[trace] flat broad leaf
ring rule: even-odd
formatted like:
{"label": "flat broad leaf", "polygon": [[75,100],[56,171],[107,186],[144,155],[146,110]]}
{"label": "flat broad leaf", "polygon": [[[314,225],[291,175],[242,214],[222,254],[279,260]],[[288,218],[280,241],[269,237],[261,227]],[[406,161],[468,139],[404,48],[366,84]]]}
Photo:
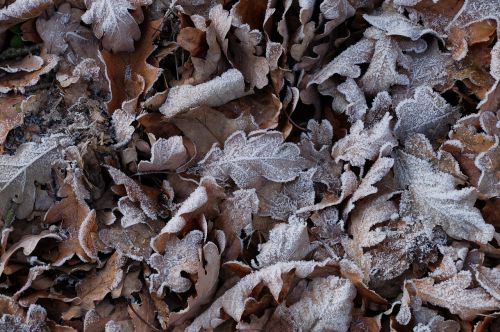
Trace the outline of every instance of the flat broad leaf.
{"label": "flat broad leaf", "polygon": [[435,92],[429,87],[421,86],[416,89],[414,97],[403,101],[399,103],[396,109],[398,120],[395,126],[394,131],[397,137],[403,141],[411,135],[415,133],[423,134],[428,138],[432,140],[445,136],[449,129],[449,126],[457,121],[460,116],[458,109],[448,104],[445,99]]}
{"label": "flat broad leaf", "polygon": [[304,166],[304,162],[300,155],[300,150],[294,143],[285,143],[281,133],[274,131],[256,131],[251,133],[247,136],[244,132],[239,131],[232,134],[226,141],[224,145],[224,150],[214,145],[205,158],[199,163],[204,176],[212,176],[221,181],[227,181],[230,177],[241,189],[254,187],[261,177],[274,182],[287,182],[296,178]]}
{"label": "flat broad leaf", "polygon": [[443,227],[447,234],[457,239],[464,239],[480,243],[486,243],[493,239],[494,229],[492,225],[486,224],[479,210],[474,205],[477,195],[475,189],[471,187],[456,190],[457,180],[452,176],[436,169],[427,161],[416,157],[403,151],[398,151],[395,166],[395,174],[402,188],[406,189],[402,195],[400,210],[403,216],[410,216]]}

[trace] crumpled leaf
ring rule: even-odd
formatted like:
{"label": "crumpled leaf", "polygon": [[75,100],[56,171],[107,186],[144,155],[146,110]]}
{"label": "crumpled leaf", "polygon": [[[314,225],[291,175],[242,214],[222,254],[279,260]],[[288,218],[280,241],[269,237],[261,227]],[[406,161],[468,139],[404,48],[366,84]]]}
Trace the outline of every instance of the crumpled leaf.
{"label": "crumpled leaf", "polygon": [[0,97],[0,108],[3,110],[0,113],[0,147],[4,142],[11,129],[23,123],[24,115],[20,106],[20,105],[24,98],[22,95],[14,95],[12,96],[6,96]]}
{"label": "crumpled leaf", "polygon": [[346,221],[347,216],[352,209],[354,209],[354,203],[370,195],[375,194],[378,190],[375,184],[381,180],[392,168],[394,161],[392,158],[382,157],[377,159],[365,176],[356,190],[352,195],[349,200],[343,212],[343,216]]}
{"label": "crumpled leaf", "polygon": [[25,72],[27,71],[22,71],[0,77],[0,93],[7,93],[11,91],[18,91],[24,93],[26,87],[29,87],[34,85],[40,80],[40,76],[48,73],[58,65],[59,58],[57,55],[49,54],[43,52],[40,54],[40,58],[43,59],[43,65],[38,69],[33,71]]}
{"label": "crumpled leaf", "polygon": [[192,274],[196,273],[200,267],[200,256],[201,246],[203,239],[203,232],[195,230],[189,233],[180,240],[176,237],[171,237],[166,244],[165,249],[165,253],[161,255],[157,253],[151,255],[148,262],[151,267],[159,272],[150,275],[150,292],[155,292],[161,297],[166,286],[173,292],[180,293],[186,292],[191,286],[191,281],[181,275],[181,272]]}
{"label": "crumpled leaf", "polygon": [[390,127],[390,122],[392,118],[387,112],[382,119],[370,128],[364,128],[363,122],[359,120],[351,126],[350,134],[336,142],[332,150],[332,156],[337,163],[340,159],[348,162],[353,166],[363,166],[366,160],[374,160],[382,153],[388,153],[393,147],[397,146],[396,140],[392,134]]}
{"label": "crumpled leaf", "polygon": [[205,217],[210,218],[219,214],[218,203],[220,199],[224,197],[224,191],[216,182],[212,177],[205,177],[200,180],[199,186],[191,193],[187,199],[183,201],[173,217],[168,222],[159,233],[151,242],[152,248],[157,252],[164,252],[169,238],[174,237],[179,233],[187,230],[186,227],[194,222],[198,222]]}
{"label": "crumpled leaf", "polygon": [[151,161],[141,161],[138,165],[138,172],[157,172],[171,170],[169,171],[174,171],[179,167],[185,164],[188,159],[188,152],[185,147],[181,136],[174,136],[167,139],[161,138],[154,142],[151,149]]}
{"label": "crumpled leaf", "polygon": [[281,133],[273,131],[254,131],[247,136],[243,131],[237,131],[227,138],[223,150],[217,146],[214,145],[203,160],[199,164],[202,170],[203,176],[212,176],[221,181],[226,181],[230,178],[242,189],[254,187],[263,178],[275,182],[287,182],[296,178],[303,167],[303,159],[299,156],[300,152],[298,147],[292,143],[284,143],[283,137]]}
{"label": "crumpled leaf", "polygon": [[493,237],[494,227],[485,223],[479,210],[474,205],[477,195],[474,187],[467,187],[459,190],[455,189],[458,181],[451,175],[436,169],[427,161],[416,157],[403,151],[398,151],[395,166],[395,173],[401,187],[406,189],[402,195],[401,205],[400,209],[403,216],[407,216],[425,221],[443,227],[447,234],[455,238],[484,243],[489,242]]}
{"label": "crumpled leaf", "polygon": [[39,56],[33,55],[28,55],[20,60],[12,60],[4,62],[0,67],[0,71],[1,70],[8,73],[25,72],[32,72],[41,68],[45,61]]}
{"label": "crumpled leaf", "polygon": [[25,143],[18,148],[15,155],[4,155],[0,156],[0,212],[3,217],[11,208],[15,213],[17,218],[22,219],[27,218],[32,211],[36,197],[36,183],[43,184],[48,184],[51,180],[51,163],[60,157],[58,149],[58,143],[54,140],[47,140],[39,144],[33,143]]}
{"label": "crumpled leaf", "polygon": [[150,244],[150,240],[156,233],[148,226],[144,224],[137,224],[124,228],[119,225],[117,225],[108,229],[103,229],[99,230],[99,239],[106,245],[113,248],[122,255],[135,260],[141,261],[149,259],[152,251]]}
{"label": "crumpled leaf", "polygon": [[[233,287],[226,291],[223,295],[216,299],[208,309],[197,317],[186,329],[186,331],[193,332],[203,329],[208,329],[217,327],[227,319],[231,318],[238,322],[240,321],[245,309],[247,303],[251,295],[252,290],[260,284],[267,286],[271,294],[276,301],[279,301],[281,291],[289,286],[283,278],[283,276],[294,275],[299,278],[307,278],[315,269],[328,268],[329,261],[320,262],[306,261],[297,261],[293,262],[279,263],[250,274],[243,278]],[[221,315],[222,310],[228,315],[226,316]]]}
{"label": "crumpled leaf", "polygon": [[311,120],[308,123],[307,128],[310,132],[301,134],[301,140],[298,145],[301,151],[301,156],[305,158],[315,169],[313,177],[313,181],[323,183],[328,186],[328,189],[333,190],[340,186],[339,179],[342,170],[341,165],[333,160],[330,153],[333,140],[333,129],[331,125],[328,121],[324,120],[321,123]]}
{"label": "crumpled leaf", "polygon": [[116,252],[107,260],[105,267],[97,271],[94,271],[76,285],[76,291],[77,295],[82,301],[80,307],[86,310],[93,309],[95,306],[96,301],[101,301],[110,292],[120,286],[120,284],[125,276],[125,272],[123,269],[125,262],[125,258]]}
{"label": "crumpled leaf", "polygon": [[421,86],[416,89],[414,97],[403,101],[399,103],[396,109],[398,120],[395,126],[394,131],[397,137],[404,142],[405,139],[415,133],[423,134],[428,138],[432,140],[445,136],[449,129],[449,126],[457,121],[460,115],[457,109],[448,104],[445,99],[435,92],[429,87]]}
{"label": "crumpled leaf", "polygon": [[129,52],[134,51],[134,41],[138,40],[141,34],[138,25],[133,16],[129,13],[129,9],[131,10],[136,9],[142,5],[150,4],[151,0],[139,0],[135,1],[125,0],[119,0],[115,1],[109,0],[86,0],[85,3],[87,10],[82,16],[82,21],[93,26],[93,31],[97,38],[101,39],[105,48],[114,52]]}
{"label": "crumpled leaf", "polygon": [[335,331],[348,331],[350,322],[353,305],[353,300],[356,295],[356,290],[352,283],[348,280],[334,276],[329,276],[325,278],[315,278],[308,284],[299,301],[289,306],[282,303],[277,307],[266,328],[273,330],[316,331],[334,330]]}
{"label": "crumpled leaf", "polygon": [[217,288],[217,281],[219,277],[219,272],[221,260],[221,255],[224,248],[224,237],[221,232],[219,234],[218,243],[208,242],[203,246],[203,257],[206,262],[204,267],[201,263],[198,269],[198,279],[195,286],[197,296],[188,298],[187,302],[188,306],[184,309],[178,312],[172,312],[169,317],[169,324],[176,326],[185,322],[186,320],[196,316],[201,310],[211,299],[214,295]]}
{"label": "crumpled leaf", "polygon": [[336,74],[352,78],[358,78],[361,74],[361,68],[357,65],[369,62],[373,55],[375,42],[369,39],[362,39],[357,43],[344,51],[332,61],[325,66],[316,73],[313,76],[309,82],[309,84],[314,84],[312,83],[320,84],[326,81],[330,77]]}
{"label": "crumpled leaf", "polygon": [[500,137],[497,135],[495,143],[491,148],[484,152],[478,154],[475,160],[475,165],[481,172],[480,176],[477,183],[477,188],[481,193],[486,195],[489,197],[500,196],[500,174],[497,169],[500,169],[500,150],[499,145]]}
{"label": "crumpled leaf", "polygon": [[30,18],[36,17],[53,4],[53,0],[17,0],[12,3],[4,8],[0,9],[0,33],[4,32],[9,28],[19,23],[27,20]]}
{"label": "crumpled leaf", "polygon": [[123,185],[129,198],[131,202],[139,203],[141,208],[148,217],[155,220],[160,212],[160,208],[157,202],[148,195],[142,187],[129,177],[125,174],[119,170],[111,166],[107,166],[108,171],[112,178],[114,182],[118,185]]}
{"label": "crumpled leaf", "polygon": [[236,259],[239,255],[243,246],[242,240],[240,237],[243,231],[246,236],[253,234],[252,216],[258,212],[259,208],[259,200],[255,189],[244,189],[236,191],[222,203],[221,212],[216,221],[217,226],[224,231],[227,242],[227,248],[224,254],[225,258],[229,260]]}
{"label": "crumpled leaf", "polygon": [[410,82],[407,76],[398,72],[396,66],[397,63],[402,61],[403,53],[394,39],[388,36],[378,33],[372,60],[366,72],[360,80],[362,90],[370,95],[374,95],[379,92],[386,91],[393,85],[408,85]]}
{"label": "crumpled leaf", "polygon": [[164,114],[167,118],[171,118],[180,113],[194,107],[204,105],[213,107],[222,105],[230,101],[241,97],[247,94],[245,90],[244,78],[240,71],[234,69],[230,69],[221,75],[207,82],[193,86],[188,84],[177,86],[171,89],[165,102],[160,108],[160,112]]}
{"label": "crumpled leaf", "polygon": [[445,281],[436,284],[432,278],[428,278],[413,280],[411,282],[414,286],[416,290],[416,295],[421,299],[434,305],[449,309],[452,314],[456,314],[462,319],[468,321],[472,320],[478,315],[486,313],[490,311],[498,310],[500,302],[491,297],[485,290],[479,287],[473,288],[468,288],[473,280],[470,271],[461,271],[455,276]]}
{"label": "crumpled leaf", "polygon": [[59,266],[76,254],[82,261],[87,262],[97,260],[97,251],[95,247],[95,242],[97,226],[95,210],[91,210],[85,200],[90,198],[90,194],[82,183],[84,181],[81,170],[78,169],[74,171],[69,171],[60,190],[59,194],[63,199],[57,202],[49,208],[44,217],[44,222],[51,224],[61,221],[61,227],[64,231],[66,238],[58,245],[59,253],[53,264]]}
{"label": "crumpled leaf", "polygon": [[11,256],[18,250],[22,248],[23,250],[23,254],[26,256],[30,255],[35,249],[39,241],[43,239],[50,238],[58,240],[61,240],[61,237],[57,234],[45,231],[37,235],[28,235],[21,238],[19,242],[9,247],[7,251],[3,253],[0,259],[0,275],[2,274]]}
{"label": "crumpled leaf", "polygon": [[294,261],[302,260],[312,249],[314,247],[310,244],[307,231],[307,226],[305,222],[294,216],[292,216],[287,223],[282,223],[275,226],[270,232],[269,239],[266,243],[259,245],[259,253],[251,264],[255,267],[262,268],[281,262]]}

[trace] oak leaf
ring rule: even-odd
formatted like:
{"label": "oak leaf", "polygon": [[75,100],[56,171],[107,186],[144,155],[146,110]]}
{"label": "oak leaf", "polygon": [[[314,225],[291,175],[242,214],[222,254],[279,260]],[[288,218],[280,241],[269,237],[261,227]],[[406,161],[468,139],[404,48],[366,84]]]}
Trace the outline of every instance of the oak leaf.
{"label": "oak leaf", "polygon": [[149,265],[154,269],[158,271],[150,276],[150,292],[155,292],[161,297],[166,286],[173,292],[180,293],[186,292],[191,286],[191,281],[181,275],[181,272],[192,274],[196,274],[201,264],[200,259],[201,246],[203,239],[203,232],[195,230],[189,233],[180,240],[175,236],[170,238],[167,242],[165,248],[165,253],[162,255],[156,253],[151,256],[148,261]]}
{"label": "oak leaf", "polygon": [[287,182],[296,178],[303,167],[304,162],[300,155],[300,151],[296,144],[285,142],[281,133],[273,131],[256,131],[251,133],[247,136],[244,132],[238,131],[229,136],[224,145],[224,150],[214,145],[204,158],[199,164],[202,170],[202,174],[206,176],[212,176],[221,181],[226,181],[230,178],[242,189],[254,187],[263,178],[275,182]]}

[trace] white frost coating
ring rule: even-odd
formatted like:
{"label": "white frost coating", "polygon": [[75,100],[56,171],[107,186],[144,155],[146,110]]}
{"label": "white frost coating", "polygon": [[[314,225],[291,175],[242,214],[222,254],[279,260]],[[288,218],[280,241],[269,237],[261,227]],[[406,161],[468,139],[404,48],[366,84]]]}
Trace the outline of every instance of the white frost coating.
{"label": "white frost coating", "polygon": [[138,165],[138,172],[150,172],[170,170],[173,171],[184,164],[188,158],[188,154],[183,142],[182,136],[174,136],[167,139],[161,138],[154,143],[152,147],[151,161],[141,161]]}
{"label": "white frost coating", "polygon": [[201,231],[196,230],[189,233],[181,240],[176,237],[169,238],[164,255],[156,253],[151,256],[148,262],[152,268],[158,271],[150,276],[150,292],[155,291],[161,297],[165,287],[169,287],[173,292],[180,293],[187,291],[191,286],[191,281],[181,275],[182,271],[192,274],[197,272],[201,263],[198,252],[200,248],[204,237]]}
{"label": "white frost coating", "polygon": [[171,118],[181,112],[197,106],[204,105],[214,107],[222,105],[232,100],[237,99],[247,94],[245,88],[244,78],[240,71],[236,69],[230,69],[219,76],[207,82],[193,86],[188,84],[175,87],[170,90],[166,101],[160,108],[160,112],[164,114],[167,118]]}
{"label": "white frost coating", "polygon": [[338,141],[333,147],[332,152],[332,156],[337,162],[341,160],[348,161],[351,165],[360,167],[364,165],[366,159],[375,160],[379,155],[381,151],[388,147],[398,146],[396,140],[392,134],[390,126],[390,122],[392,118],[387,112],[383,118],[369,129],[365,129],[362,120],[357,121],[351,128],[351,132],[345,137]]}
{"label": "white frost coating", "polygon": [[217,327],[224,322],[227,318],[221,317],[221,309],[228,315],[239,323],[245,309],[246,301],[255,287],[261,283],[269,288],[270,292],[276,301],[280,300],[280,295],[283,285],[282,275],[293,271],[296,277],[301,278],[305,278],[311,274],[316,268],[328,265],[331,261],[327,260],[322,262],[306,261],[299,261],[283,263],[278,263],[243,277],[236,285],[228,290],[216,300],[212,304],[208,309],[197,317],[186,329],[187,332],[197,332],[203,329],[209,329]]}
{"label": "white frost coating", "polygon": [[292,215],[288,223],[281,223],[274,227],[270,232],[269,239],[266,243],[259,245],[259,253],[252,262],[252,266],[256,268],[266,267],[279,262],[283,262],[301,260],[311,251],[312,247],[310,244],[307,228],[307,224],[303,221]]}
{"label": "white frost coating", "polygon": [[435,92],[429,87],[422,86],[416,88],[414,98],[405,100],[399,103],[396,109],[396,113],[398,118],[394,131],[397,137],[404,142],[410,135],[417,133],[423,134],[431,140],[446,135],[449,129],[448,126],[456,122],[460,115],[457,109],[448,104],[445,99]]}
{"label": "white frost coating", "polygon": [[471,187],[455,190],[456,180],[452,175],[434,169],[430,163],[400,150],[397,154],[395,166],[395,174],[402,188],[409,188],[402,194],[400,207],[401,215],[416,218],[435,225],[440,225],[452,238],[463,239],[480,243],[486,243],[492,240],[495,232],[494,227],[485,223],[479,210],[474,207],[477,195],[475,189]]}
{"label": "white frost coating", "polygon": [[365,74],[361,79],[361,87],[364,92],[371,95],[375,95],[380,92],[389,90],[392,85],[409,85],[409,79],[406,75],[398,73],[396,66],[399,63],[405,58],[400,48],[394,39],[389,36],[380,35],[375,45],[375,49],[369,66]]}
{"label": "white frost coating", "polygon": [[0,9],[0,33],[5,31],[12,26],[29,19],[33,17],[37,17],[39,15],[53,3],[53,0],[17,0],[6,7]]}
{"label": "white frost coating", "polygon": [[333,60],[325,66],[318,72],[314,74],[308,84],[309,85],[316,83],[316,84],[320,84],[324,82],[329,78],[335,74],[352,78],[358,78],[361,74],[361,70],[358,64],[366,63],[370,61],[372,57],[374,48],[374,41],[367,39],[363,39],[354,45],[348,48]]}
{"label": "white frost coating", "polygon": [[329,276],[325,278],[317,278],[312,281],[302,295],[300,300],[287,308],[283,303],[278,306],[271,320],[279,320],[278,326],[290,326],[293,331],[310,331],[314,332],[327,331],[336,331],[341,332],[349,330],[353,305],[353,301],[356,295],[356,290],[353,284],[349,280],[340,278],[335,276]]}
{"label": "white frost coating", "polygon": [[88,24],[92,24],[93,31],[97,38],[101,39],[105,48],[114,52],[130,52],[134,50],[134,42],[140,38],[141,33],[138,25],[134,18],[129,11],[135,9],[140,5],[149,3],[152,1],[142,1],[116,0],[86,0],[85,3],[88,9],[81,17],[82,21]]}
{"label": "white frost coating", "polygon": [[11,206],[17,207],[16,212],[16,217],[20,219],[26,218],[32,212],[36,192],[35,183],[44,184],[51,181],[51,163],[61,156],[57,149],[58,143],[54,140],[48,140],[40,144],[30,143],[25,143],[18,148],[15,155],[0,155],[0,216],[3,216]]}
{"label": "white frost coating", "polygon": [[304,166],[304,161],[300,156],[300,151],[296,144],[290,143],[285,143],[282,134],[277,131],[258,131],[250,133],[247,138],[243,131],[237,131],[227,138],[223,150],[214,145],[203,160],[199,164],[202,170],[203,176],[211,176],[224,182],[230,178],[234,180],[238,187],[243,189],[248,188],[255,187],[260,177],[276,182],[287,182],[296,178]]}
{"label": "white frost coating", "polygon": [[437,34],[434,30],[425,28],[411,21],[402,15],[398,13],[384,13],[377,16],[364,14],[362,17],[372,25],[380,29],[385,31],[389,35],[394,35],[407,37],[415,41],[421,38],[425,34],[433,34],[437,36]]}

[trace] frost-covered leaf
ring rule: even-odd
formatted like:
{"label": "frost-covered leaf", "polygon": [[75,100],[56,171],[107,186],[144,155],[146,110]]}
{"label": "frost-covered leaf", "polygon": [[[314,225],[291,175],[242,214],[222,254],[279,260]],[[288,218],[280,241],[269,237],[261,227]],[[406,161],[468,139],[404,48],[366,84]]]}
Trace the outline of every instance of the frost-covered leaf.
{"label": "frost-covered leaf", "polygon": [[136,224],[129,227],[125,228],[117,224],[110,228],[100,229],[99,232],[99,239],[107,246],[113,248],[122,255],[138,261],[146,260],[150,257],[152,250],[150,246],[150,240],[156,233],[148,225],[142,224]]}
{"label": "frost-covered leaf", "polygon": [[477,185],[477,189],[483,194],[487,195],[489,197],[500,196],[500,174],[498,171],[500,168],[500,150],[499,146],[500,136],[497,136],[495,143],[492,147],[485,152],[479,153],[475,160],[475,164],[481,172]]}
{"label": "frost-covered leaf", "polygon": [[304,165],[303,159],[300,156],[300,150],[294,143],[285,143],[281,133],[273,131],[258,131],[251,133],[247,136],[243,131],[234,132],[226,141],[223,150],[216,146],[213,146],[204,159],[199,163],[202,170],[202,174],[206,176],[212,176],[221,181],[227,181],[230,177],[241,189],[255,187],[261,178],[264,178],[274,182],[287,182],[293,180],[298,176]]}
{"label": "frost-covered leaf", "polygon": [[282,303],[276,309],[267,326],[269,330],[296,331],[323,331],[327,330],[342,331],[348,331],[353,307],[353,301],[356,294],[356,290],[352,283],[348,280],[334,276],[329,276],[325,278],[317,278],[311,281],[303,292],[299,301],[289,306]]}
{"label": "frost-covered leaf", "polygon": [[354,203],[364,198],[377,192],[378,190],[374,185],[381,180],[392,168],[394,161],[392,158],[383,157],[378,159],[377,159],[365,176],[362,180],[359,186],[350,198],[343,212],[344,219],[346,220],[349,213],[354,207]]}
{"label": "frost-covered leaf", "polygon": [[197,273],[201,263],[199,256],[203,239],[203,233],[200,231],[192,231],[180,240],[176,237],[170,238],[166,244],[165,254],[161,255],[156,253],[151,256],[148,262],[150,266],[158,272],[150,275],[150,292],[155,292],[161,297],[166,286],[172,291],[178,293],[182,293],[188,290],[191,286],[191,281],[187,278],[181,276],[181,272],[192,274]]}
{"label": "frost-covered leaf", "polygon": [[235,69],[231,69],[207,82],[193,86],[188,84],[178,86],[170,89],[167,99],[164,104],[160,107],[160,112],[164,114],[167,118],[171,118],[180,113],[189,109],[202,105],[211,106],[211,107],[220,106],[230,101],[246,95],[244,79],[242,73]]}
{"label": "frost-covered leaf", "polygon": [[348,48],[316,73],[315,73],[308,84],[314,84],[312,83],[320,84],[326,81],[327,79],[336,74],[347,77],[356,78],[361,75],[361,71],[359,64],[365,63],[369,62],[373,55],[375,42],[369,39],[363,39],[354,45]]}
{"label": "frost-covered leaf", "polygon": [[218,239],[218,244],[211,242],[206,243],[203,247],[203,258],[206,263],[204,266],[200,263],[198,270],[198,279],[195,285],[196,293],[196,297],[191,297],[187,299],[188,306],[184,309],[178,312],[172,312],[169,317],[169,324],[176,326],[181,324],[187,320],[198,315],[201,310],[212,298],[217,288],[217,283],[219,276],[219,272],[221,260],[221,255],[224,248],[224,236],[220,232]]}
{"label": "frost-covered leaf", "polygon": [[293,181],[285,183],[268,183],[258,190],[259,202],[259,215],[272,217],[273,219],[285,221],[291,216],[295,214],[297,210],[313,205],[315,198],[315,193],[313,181],[315,173],[315,169],[311,169],[305,172],[300,172],[298,177]]}
{"label": "frost-covered leaf", "polygon": [[17,126],[22,124],[24,117],[24,113],[22,110],[21,103],[24,98],[22,95],[15,95],[11,96],[6,96],[0,97],[0,108],[3,110],[0,114],[0,146],[3,144],[9,133],[13,128]]}
{"label": "frost-covered leaf", "polygon": [[313,248],[309,241],[306,223],[293,215],[287,223],[281,223],[274,227],[270,232],[269,237],[269,241],[259,246],[259,253],[251,264],[255,267],[261,268],[269,266],[279,262],[297,261],[303,259]]}
{"label": "frost-covered leaf", "polygon": [[119,170],[110,166],[107,166],[108,171],[112,178],[115,184],[124,186],[129,199],[133,202],[138,203],[144,212],[148,217],[152,219],[156,219],[160,211],[159,205],[153,198],[148,195],[142,187],[129,177],[125,174]]}
{"label": "frost-covered leaf", "polygon": [[53,0],[16,0],[10,4],[0,10],[0,33],[4,32],[9,28],[19,23],[27,20],[31,18],[36,17],[53,4]]}
{"label": "frost-covered leaf", "polygon": [[138,172],[156,172],[169,170],[174,171],[179,167],[186,163],[188,159],[188,153],[185,147],[181,136],[173,136],[167,139],[161,138],[154,142],[151,149],[151,161],[141,161],[138,166]]}
{"label": "frost-covered leaf", "polygon": [[389,36],[379,35],[376,41],[372,60],[366,72],[360,80],[362,90],[368,94],[373,95],[383,91],[388,91],[391,86],[396,85],[409,85],[409,78],[404,74],[399,73],[396,67],[397,64],[403,56],[402,52],[395,40]]}
{"label": "frost-covered leaf", "polygon": [[366,160],[375,160],[382,152],[387,154],[397,143],[390,128],[390,122],[392,118],[387,112],[382,119],[370,128],[364,128],[363,121],[358,121],[352,125],[349,135],[336,142],[332,150],[332,157],[334,157],[335,161],[344,160],[348,162],[353,166],[363,166]]}
{"label": "frost-covered leaf", "polygon": [[[197,332],[201,329],[208,329],[217,327],[227,319],[231,318],[238,322],[240,321],[248,302],[251,297],[252,290],[259,285],[267,286],[273,298],[277,301],[281,302],[280,293],[288,290],[289,284],[285,282],[284,277],[295,276],[301,279],[307,278],[314,271],[329,268],[330,261],[319,262],[309,261],[298,261],[294,262],[279,263],[262,269],[256,272],[251,273],[243,278],[234,286],[228,290],[212,303],[210,307],[196,318],[185,330],[189,332]],[[222,311],[228,315],[221,315]]]}
{"label": "frost-covered leaf", "polygon": [[81,17],[83,22],[92,25],[94,33],[97,38],[101,39],[105,48],[114,52],[129,52],[134,51],[134,42],[140,38],[141,34],[139,27],[129,10],[137,9],[140,5],[148,4],[152,1],[144,0],[135,1],[125,0],[84,0],[87,10]]}
{"label": "frost-covered leaf", "polygon": [[154,250],[158,252],[163,252],[166,247],[168,239],[182,232],[187,231],[189,226],[203,218],[213,218],[219,214],[218,203],[225,195],[223,190],[216,182],[214,178],[209,177],[205,177],[200,180],[199,185],[180,205],[174,215],[162,229],[158,235],[151,241],[151,245]]}
{"label": "frost-covered leaf", "polygon": [[461,271],[455,276],[445,281],[436,284],[432,278],[428,278],[412,280],[412,282],[417,291],[416,295],[421,299],[434,305],[449,309],[452,314],[456,314],[462,319],[468,321],[472,320],[477,316],[491,311],[498,310],[500,302],[491,297],[485,290],[479,287],[473,288],[469,288],[472,281],[472,277],[470,271]]}
{"label": "frost-covered leaf", "polygon": [[229,197],[225,200],[221,207],[221,213],[216,221],[216,225],[224,231],[228,244],[224,256],[229,260],[236,259],[243,247],[243,243],[240,237],[243,234],[247,236],[253,234],[252,216],[258,212],[259,208],[259,200],[255,189],[243,189],[236,191]]}
{"label": "frost-covered leaf", "polygon": [[202,159],[215,143],[223,144],[228,137],[236,131],[240,130],[248,133],[259,128],[254,119],[251,115],[245,113],[235,118],[228,118],[221,112],[212,108],[204,106],[200,106],[186,112],[178,114],[170,120],[173,124],[181,130],[185,136],[189,138],[196,145],[196,160]]}
{"label": "frost-covered leaf", "polygon": [[18,148],[15,155],[4,155],[0,156],[0,212],[3,217],[11,208],[15,213],[17,218],[22,219],[27,217],[32,211],[36,197],[36,183],[41,184],[47,184],[52,180],[51,175],[51,163],[60,158],[60,154],[58,150],[58,143],[54,140],[47,140],[39,144],[33,143],[25,143]]}
{"label": "frost-covered leaf", "polygon": [[443,227],[447,234],[457,239],[464,239],[481,243],[486,243],[493,238],[494,229],[492,225],[486,224],[480,212],[474,205],[477,195],[475,189],[471,187],[456,189],[458,182],[453,176],[436,169],[427,161],[416,157],[403,151],[398,151],[395,166],[395,173],[402,188],[406,189],[402,195],[400,210],[403,215],[418,219]]}
{"label": "frost-covered leaf", "polygon": [[482,266],[478,266],[473,268],[476,279],[481,286],[492,296],[498,301],[500,301],[500,267],[489,268]]}
{"label": "frost-covered leaf", "polygon": [[310,132],[301,134],[301,140],[298,145],[301,152],[301,156],[307,160],[315,170],[312,181],[324,183],[331,190],[333,190],[340,186],[340,182],[339,178],[342,170],[342,165],[332,159],[330,152],[333,140],[333,129],[331,125],[328,121],[324,120],[320,123],[313,120],[310,120],[307,127]]}
{"label": "frost-covered leaf", "polygon": [[435,32],[431,29],[426,28],[413,22],[402,15],[402,14],[394,12],[386,12],[379,15],[370,15],[364,14],[362,17],[372,25],[386,32],[387,35],[392,36],[403,36],[409,38],[413,40],[417,40],[421,38],[424,34],[435,34]]}
{"label": "frost-covered leaf", "polygon": [[57,9],[52,16],[48,19],[42,16],[37,19],[36,24],[36,28],[49,53],[54,54],[63,55],[68,48],[71,37],[72,36],[82,37],[83,32],[88,30],[80,24],[80,21],[83,11],[77,8],[72,8],[69,3],[62,3]]}
{"label": "frost-covered leaf", "polygon": [[414,133],[424,134],[428,138],[432,140],[445,136],[449,130],[449,126],[457,121],[460,116],[458,109],[448,104],[445,99],[435,92],[429,87],[421,86],[416,89],[414,97],[403,101],[399,103],[396,109],[398,120],[395,126],[394,131],[397,137],[403,141]]}
{"label": "frost-covered leaf", "polygon": [[4,75],[0,77],[0,93],[7,93],[11,91],[18,91],[24,93],[25,89],[26,88],[37,84],[40,79],[40,76],[48,73],[55,68],[58,63],[59,59],[58,55],[48,54],[43,50],[39,57],[43,59],[43,65],[39,69],[32,71],[20,71],[15,73]]}

